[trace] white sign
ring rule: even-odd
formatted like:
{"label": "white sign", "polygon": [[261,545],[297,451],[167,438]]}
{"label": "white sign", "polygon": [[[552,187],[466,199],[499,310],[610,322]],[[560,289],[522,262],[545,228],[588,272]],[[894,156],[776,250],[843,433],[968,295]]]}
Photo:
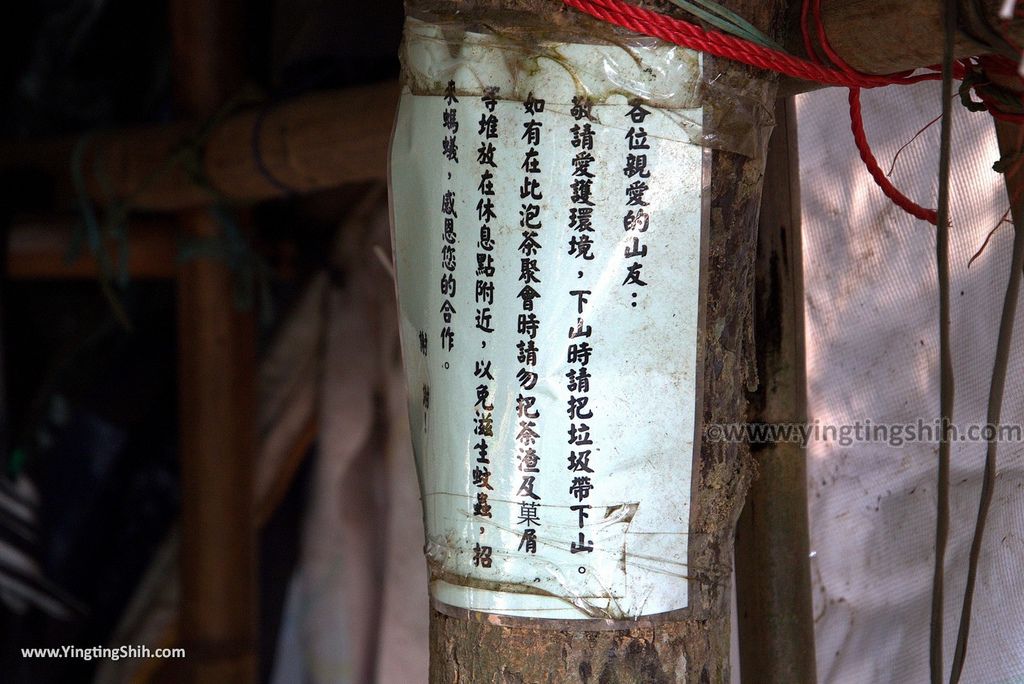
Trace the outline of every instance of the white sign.
{"label": "white sign", "polygon": [[[391,154],[391,186],[402,336],[414,441],[422,488],[433,598],[444,606],[512,617],[628,620],[687,607],[687,558],[698,373],[697,336],[700,289],[703,149],[689,141],[700,138],[701,110],[694,105],[701,65],[697,54],[670,48],[551,44],[529,48],[537,57],[525,68],[523,48],[490,35],[462,34],[451,44],[437,27],[410,20],[403,52],[409,85],[402,96]],[[637,97],[620,95],[624,82]]]}

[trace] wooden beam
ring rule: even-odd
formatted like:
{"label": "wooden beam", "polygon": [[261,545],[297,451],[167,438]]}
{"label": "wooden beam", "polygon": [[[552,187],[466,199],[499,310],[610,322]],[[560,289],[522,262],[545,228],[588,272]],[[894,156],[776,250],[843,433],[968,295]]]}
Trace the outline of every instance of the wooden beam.
{"label": "wooden beam", "polygon": [[[97,260],[83,247],[79,256],[69,260],[75,231],[79,223],[76,217],[60,216],[22,217],[13,220],[8,232],[5,273],[9,279],[19,280],[60,279],[95,279],[100,275]],[[127,234],[128,260],[125,269],[132,279],[171,279],[177,275],[176,223],[164,218],[133,218]],[[111,254],[116,254],[121,245],[111,240],[108,245]]]}
{"label": "wooden beam", "polygon": [[[766,684],[815,684],[816,670],[810,573],[805,449],[797,443],[751,445],[758,476],[751,486],[736,532],[737,607],[742,681]],[[806,422],[806,395],[802,256],[796,121],[792,98],[779,100],[776,107],[776,126],[769,145],[759,223],[757,260],[755,270],[754,339],[759,386],[750,396],[749,422],[768,424]]]}
{"label": "wooden beam", "polygon": [[[940,63],[942,56],[943,17],[942,3],[926,0],[832,0],[825,3],[822,10],[822,19],[831,45],[842,58],[859,71],[878,74],[891,73]],[[965,57],[987,52],[986,46],[964,33],[957,35],[956,49],[957,57]],[[987,19],[994,27],[1005,24],[997,15],[1002,0],[980,0]],[[1019,43],[1024,36],[1024,21],[1017,19],[1006,27],[1009,36]]]}
{"label": "wooden beam", "polygon": [[[822,8],[822,21],[830,44],[839,56],[858,71],[874,74],[894,73],[939,64],[942,58],[942,36],[944,32],[941,3],[928,0],[824,0]],[[974,19],[956,38],[955,57],[962,58],[997,51],[971,35],[981,36],[988,29],[982,28],[986,23],[995,26],[1016,44],[1024,43],[1024,19],[1017,18],[1009,22],[999,20],[997,14],[1002,0],[980,0],[979,6],[984,17]],[[785,45],[791,53],[804,55],[799,20],[800,2],[794,2],[790,14],[790,31]],[[784,97],[821,88],[820,84],[784,77],[780,82],[779,95]]]}

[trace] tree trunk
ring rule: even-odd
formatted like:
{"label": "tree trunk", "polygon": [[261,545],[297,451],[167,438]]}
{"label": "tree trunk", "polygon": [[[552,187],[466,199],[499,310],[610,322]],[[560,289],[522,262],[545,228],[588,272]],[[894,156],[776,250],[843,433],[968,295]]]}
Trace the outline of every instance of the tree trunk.
{"label": "tree trunk", "polygon": [[[727,682],[729,678],[729,605],[734,530],[752,474],[746,445],[704,440],[693,466],[694,485],[690,519],[690,572],[699,588],[680,617],[654,625],[621,630],[589,631],[503,627],[481,620],[454,618],[433,610],[431,618],[431,683],[600,683]],[[744,111],[718,96],[732,88],[748,91],[755,81],[768,81],[771,77],[738,64],[704,56],[704,81],[718,84],[706,89],[705,110],[706,141],[717,135],[752,141],[748,156],[717,149],[710,150],[710,220],[705,223],[706,249],[704,320],[698,343],[703,354],[703,411],[698,425],[742,422],[746,415],[745,389],[756,384],[751,344],[752,289],[758,212],[764,163],[764,120],[771,120],[774,85],[764,86],[765,106]],[[544,13],[551,26],[589,27],[593,31],[609,31],[550,0],[454,3],[467,16],[480,17],[482,12],[510,9]],[[726,4],[770,34],[778,25],[783,3],[740,0]],[[665,2],[656,7],[667,12]]]}

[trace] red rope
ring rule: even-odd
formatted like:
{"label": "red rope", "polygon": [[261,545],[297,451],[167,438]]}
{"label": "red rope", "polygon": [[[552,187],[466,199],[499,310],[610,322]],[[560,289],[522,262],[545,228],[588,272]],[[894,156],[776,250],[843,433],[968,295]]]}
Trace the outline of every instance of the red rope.
{"label": "red rope", "polygon": [[[937,212],[919,205],[900,192],[888,179],[875,158],[866,137],[860,103],[860,89],[879,87],[896,84],[906,85],[939,78],[940,74],[932,72],[917,75],[907,72],[885,75],[872,75],[858,72],[848,65],[830,46],[821,17],[819,0],[804,0],[801,15],[803,39],[806,52],[814,61],[806,60],[719,32],[706,30],[697,25],[629,4],[620,0],[562,0],[565,4],[599,19],[639,33],[652,36],[692,49],[803,80],[849,88],[851,127],[855,143],[869,174],[887,197],[907,213],[933,224],[937,223]],[[837,68],[828,67],[820,63],[818,47]],[[817,47],[812,39],[810,23],[812,17],[816,27]],[[964,71],[962,64],[958,69],[958,77],[962,77]]]}
{"label": "red rope", "polygon": [[[851,129],[856,147],[867,171],[886,197],[905,212],[921,220],[937,225],[938,216],[936,210],[923,207],[909,198],[894,185],[880,167],[867,139],[862,113],[859,87],[850,87],[849,92],[849,102]],[[807,8],[810,6],[817,32],[818,43],[830,61],[845,73],[853,75],[857,73],[830,45],[821,15],[820,0],[804,0],[802,11],[802,29],[805,45],[812,44],[809,21],[807,19]]]}
{"label": "red rope", "polygon": [[937,74],[912,75],[908,72],[885,75],[864,74],[831,68],[781,52],[723,33],[707,30],[697,25],[629,4],[620,0],[563,0],[564,4],[609,23],[643,34],[659,38],[689,48],[756,67],[781,73],[794,78],[835,86],[872,88],[895,84],[910,84],[937,78]]}
{"label": "red rope", "polygon": [[860,101],[860,88],[849,88],[849,95],[851,128],[857,148],[864,165],[876,184],[891,201],[907,213],[921,220],[937,226],[937,212],[933,209],[927,209],[916,203],[905,195],[894,186],[879,165],[867,140],[863,122]]}

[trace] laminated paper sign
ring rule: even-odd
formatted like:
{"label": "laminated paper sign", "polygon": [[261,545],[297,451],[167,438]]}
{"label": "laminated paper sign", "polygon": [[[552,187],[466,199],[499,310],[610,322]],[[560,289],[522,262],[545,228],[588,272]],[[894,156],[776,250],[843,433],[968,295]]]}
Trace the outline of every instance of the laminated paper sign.
{"label": "laminated paper sign", "polygon": [[548,44],[528,48],[488,35],[460,31],[457,41],[437,26],[409,20],[404,51],[407,85],[402,96],[391,154],[391,186],[402,333],[414,445],[421,480],[433,598],[439,607],[526,618],[630,620],[688,606],[687,556],[698,375],[697,337],[700,297],[703,149],[691,141],[700,139],[699,55],[678,48]]}

